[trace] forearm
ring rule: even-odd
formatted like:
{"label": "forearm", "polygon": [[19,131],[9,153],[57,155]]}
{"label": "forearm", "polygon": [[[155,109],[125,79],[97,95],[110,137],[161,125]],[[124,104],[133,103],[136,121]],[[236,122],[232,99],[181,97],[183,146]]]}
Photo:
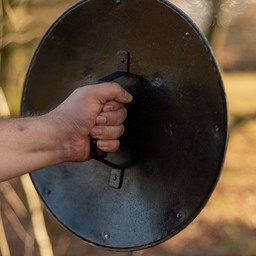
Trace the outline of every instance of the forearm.
{"label": "forearm", "polygon": [[77,89],[61,104],[56,108],[47,114],[42,116],[4,120],[0,120],[0,181],[4,180],[44,167],[67,161],[85,161],[90,159],[90,138],[98,139],[97,146],[102,150],[108,152],[114,152],[118,149],[119,143],[118,138],[123,134],[124,130],[123,122],[127,114],[122,104],[128,103],[132,100],[132,96],[128,93],[119,85],[114,83],[86,86]]}
{"label": "forearm", "polygon": [[59,130],[62,125],[58,124],[58,120],[53,120],[50,116],[44,115],[46,116],[13,119],[0,121],[0,177],[0,181],[8,179],[25,173],[39,168],[59,163],[65,161],[69,153],[69,144],[67,138],[63,135],[63,131]]}

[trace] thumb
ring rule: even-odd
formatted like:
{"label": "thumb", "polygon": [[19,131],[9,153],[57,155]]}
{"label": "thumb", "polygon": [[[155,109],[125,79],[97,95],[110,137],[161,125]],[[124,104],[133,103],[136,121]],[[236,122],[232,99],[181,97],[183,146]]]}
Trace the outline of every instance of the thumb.
{"label": "thumb", "polygon": [[95,92],[98,95],[95,95],[102,104],[104,104],[107,102],[111,101],[115,101],[123,104],[131,102],[133,98],[131,94],[129,93],[117,83],[101,83],[103,84],[99,84],[93,85],[93,88],[96,89]]}

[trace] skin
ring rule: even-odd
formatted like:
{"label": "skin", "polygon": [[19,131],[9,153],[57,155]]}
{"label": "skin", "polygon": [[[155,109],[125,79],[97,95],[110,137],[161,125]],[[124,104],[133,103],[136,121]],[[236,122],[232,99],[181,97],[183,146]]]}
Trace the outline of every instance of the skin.
{"label": "skin", "polygon": [[90,159],[90,138],[92,137],[98,140],[97,143],[98,148],[106,152],[115,152],[119,146],[119,137],[123,134],[124,130],[123,122],[127,116],[127,112],[123,105],[131,102],[132,96],[127,92],[117,83],[105,83],[105,84],[85,86],[77,89],[61,104],[57,108],[42,116],[10,119],[0,121],[0,153],[1,157],[0,166],[0,182],[40,168],[63,162],[76,162],[85,161]]}
{"label": "skin", "polygon": [[[123,134],[124,130],[123,122],[127,116],[127,112],[123,105],[132,101],[132,96],[119,85],[115,83],[107,83],[98,85],[89,85],[76,90],[61,104],[57,108],[42,116],[10,119],[0,121],[0,153],[1,157],[0,166],[0,182],[40,168],[67,161],[72,162],[76,162],[85,161],[90,159],[90,141],[91,137],[97,139],[97,145],[100,150],[107,152],[115,152],[119,146],[119,137]],[[93,248],[94,255],[103,256],[113,255],[118,256],[132,256],[131,252],[116,253],[97,248]]]}

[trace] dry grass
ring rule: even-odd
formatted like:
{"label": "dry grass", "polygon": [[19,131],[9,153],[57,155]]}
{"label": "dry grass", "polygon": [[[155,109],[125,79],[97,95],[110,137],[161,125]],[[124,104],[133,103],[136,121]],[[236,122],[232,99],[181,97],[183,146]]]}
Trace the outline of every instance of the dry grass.
{"label": "dry grass", "polygon": [[223,78],[225,85],[229,108],[230,113],[234,115],[245,114],[256,112],[256,102],[255,98],[256,94],[256,73],[226,73],[228,74],[223,74]]}

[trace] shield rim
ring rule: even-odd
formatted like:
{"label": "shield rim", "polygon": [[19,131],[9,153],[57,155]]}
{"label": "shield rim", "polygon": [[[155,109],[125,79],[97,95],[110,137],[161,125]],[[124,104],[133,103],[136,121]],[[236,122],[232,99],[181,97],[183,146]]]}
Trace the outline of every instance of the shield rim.
{"label": "shield rim", "polygon": [[[40,198],[44,203],[45,207],[54,217],[61,225],[65,229],[69,231],[74,235],[79,238],[83,241],[93,246],[106,249],[112,251],[126,252],[146,249],[160,244],[168,240],[176,235],[188,226],[199,214],[205,206],[209,200],[219,180],[223,168],[227,146],[228,136],[228,126],[229,122],[228,117],[228,108],[226,100],[226,95],[223,81],[221,75],[220,68],[217,61],[214,53],[206,37],[200,30],[193,20],[178,7],[172,3],[167,0],[155,0],[169,8],[173,11],[191,27],[202,43],[206,49],[208,53],[218,78],[218,85],[221,89],[223,102],[223,112],[225,115],[225,122],[222,124],[225,125],[223,145],[221,149],[222,150],[221,154],[222,158],[219,162],[219,167],[216,176],[204,198],[199,206],[195,212],[191,215],[189,219],[181,225],[174,231],[172,233],[153,242],[139,246],[127,247],[115,247],[107,246],[97,243],[91,241],[74,232],[71,228],[65,225],[62,220],[60,220],[48,206],[44,198],[41,194],[33,178],[33,173],[29,174],[32,182]],[[59,16],[46,31],[41,39],[38,43],[36,47],[28,66],[25,79],[21,98],[20,113],[21,116],[26,116],[26,112],[24,104],[25,99],[28,88],[27,83],[29,75],[30,77],[31,68],[33,65],[37,55],[45,41],[51,32],[66,16],[68,14],[80,6],[91,0],[82,0],[72,5]]]}

